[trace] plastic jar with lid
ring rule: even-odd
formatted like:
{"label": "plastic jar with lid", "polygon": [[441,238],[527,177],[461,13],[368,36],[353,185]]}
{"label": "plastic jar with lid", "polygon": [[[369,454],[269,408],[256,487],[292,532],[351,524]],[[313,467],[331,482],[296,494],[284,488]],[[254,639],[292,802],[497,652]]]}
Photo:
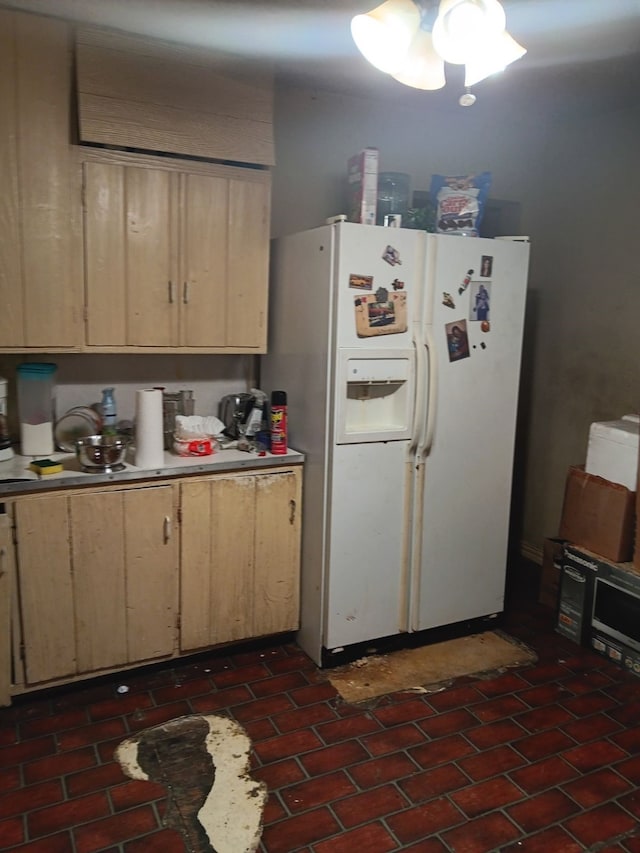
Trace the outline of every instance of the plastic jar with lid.
{"label": "plastic jar with lid", "polygon": [[54,375],[57,369],[56,364],[31,362],[20,364],[17,368],[17,394],[20,425],[21,451],[24,456],[39,456],[51,454],[54,450],[53,428],[55,417]]}
{"label": "plastic jar with lid", "polygon": [[405,216],[409,207],[409,195],[410,177],[407,173],[391,172],[380,172],[378,178],[377,209],[376,224],[383,225],[385,216],[394,214],[396,215]]}

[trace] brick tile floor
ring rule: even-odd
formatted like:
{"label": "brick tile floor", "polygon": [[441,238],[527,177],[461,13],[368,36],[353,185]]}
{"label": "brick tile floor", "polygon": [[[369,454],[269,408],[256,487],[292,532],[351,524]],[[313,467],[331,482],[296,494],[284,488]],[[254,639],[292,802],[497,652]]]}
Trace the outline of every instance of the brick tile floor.
{"label": "brick tile floor", "polygon": [[[483,680],[464,678],[436,694],[397,693],[356,708],[343,702],[320,670],[292,643],[228,650],[174,664],[17,698],[12,707],[0,710],[0,849],[36,853],[179,853],[186,849],[179,833],[163,826],[167,791],[156,783],[127,779],[112,756],[120,740],[157,723],[190,713],[227,715],[242,724],[252,739],[252,774],[269,788],[260,853],[491,853],[576,853],[580,851],[640,853],[640,680],[600,657],[565,640],[553,631],[553,613],[535,602],[534,585],[510,595],[503,629],[535,650],[538,663]],[[115,688],[124,681],[130,691],[121,695]]]}

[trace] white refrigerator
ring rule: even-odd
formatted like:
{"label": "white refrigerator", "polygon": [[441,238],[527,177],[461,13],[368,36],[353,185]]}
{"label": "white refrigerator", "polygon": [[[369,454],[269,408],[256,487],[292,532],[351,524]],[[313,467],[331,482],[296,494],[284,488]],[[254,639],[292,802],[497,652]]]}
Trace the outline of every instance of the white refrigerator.
{"label": "white refrigerator", "polygon": [[268,354],[261,361],[261,385],[265,390],[282,389],[288,394],[289,445],[304,453],[300,645],[319,666],[340,660],[340,655],[397,635],[459,624],[499,614],[503,608],[516,417],[529,250],[527,242],[426,234],[420,231],[340,222],[282,238],[273,242]]}

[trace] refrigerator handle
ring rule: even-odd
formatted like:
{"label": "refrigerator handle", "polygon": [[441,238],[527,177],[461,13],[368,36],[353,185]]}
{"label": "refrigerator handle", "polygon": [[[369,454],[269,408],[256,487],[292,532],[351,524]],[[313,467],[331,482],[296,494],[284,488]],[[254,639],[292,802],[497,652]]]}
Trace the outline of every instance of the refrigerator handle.
{"label": "refrigerator handle", "polygon": [[436,350],[431,326],[424,326],[425,339],[423,347],[426,353],[428,384],[428,389],[426,405],[426,417],[423,416],[423,429],[417,451],[418,458],[423,458],[428,455],[432,446],[436,420],[437,378],[437,361]]}
{"label": "refrigerator handle", "polygon": [[415,454],[421,438],[425,415],[427,371],[425,353],[425,349],[423,341],[414,335],[413,343],[415,350],[415,388],[413,422],[412,435],[408,450],[410,456]]}

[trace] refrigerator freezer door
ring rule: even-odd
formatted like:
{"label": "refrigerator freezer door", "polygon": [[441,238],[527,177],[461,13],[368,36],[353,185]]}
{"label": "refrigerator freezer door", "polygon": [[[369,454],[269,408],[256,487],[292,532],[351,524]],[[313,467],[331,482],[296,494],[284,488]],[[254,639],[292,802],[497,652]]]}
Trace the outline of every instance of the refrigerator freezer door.
{"label": "refrigerator freezer door", "polygon": [[425,234],[414,230],[361,225],[352,223],[342,223],[335,226],[336,242],[334,281],[337,316],[334,344],[336,348],[394,349],[411,348],[412,324],[419,315]]}
{"label": "refrigerator freezer door", "polygon": [[416,480],[417,507],[423,523],[414,529],[412,627],[416,631],[497,613],[503,609],[514,443],[529,245],[449,236],[429,236],[427,245],[428,269],[426,315],[433,325],[424,327],[422,340],[432,345],[429,360],[438,367],[434,398],[436,410],[432,443],[423,442],[425,456],[418,460]]}
{"label": "refrigerator freezer door", "polygon": [[407,442],[394,441],[376,444],[338,445],[333,448],[329,530],[328,565],[324,643],[326,648],[330,649],[398,633],[402,593],[404,546],[403,534],[405,458]]}

